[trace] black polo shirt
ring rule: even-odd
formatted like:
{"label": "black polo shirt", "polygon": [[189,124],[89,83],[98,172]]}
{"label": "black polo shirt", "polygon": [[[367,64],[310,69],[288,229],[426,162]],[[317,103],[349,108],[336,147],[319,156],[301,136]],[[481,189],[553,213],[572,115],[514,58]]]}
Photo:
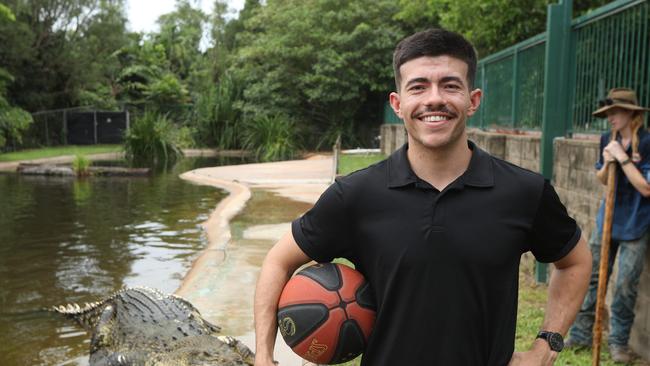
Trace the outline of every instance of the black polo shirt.
{"label": "black polo shirt", "polygon": [[327,262],[337,257],[349,258],[368,279],[375,293],[378,309],[376,324],[362,361],[364,366],[429,365],[462,366],[507,365],[514,350],[518,289],[518,270],[521,254],[530,250],[540,262],[553,262],[565,256],[579,241],[581,231],[569,216],[551,185],[542,176],[491,156],[469,141],[472,155],[468,171],[440,192],[414,174],[407,159],[407,144],[391,155],[388,159],[339,179],[325,191],[313,208],[292,224],[292,233],[299,246],[310,257],[319,262]]}

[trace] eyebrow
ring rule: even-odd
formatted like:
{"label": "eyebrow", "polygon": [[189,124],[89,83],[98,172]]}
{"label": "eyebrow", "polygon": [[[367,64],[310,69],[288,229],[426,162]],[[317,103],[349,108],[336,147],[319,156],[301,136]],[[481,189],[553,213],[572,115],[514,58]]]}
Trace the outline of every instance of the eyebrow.
{"label": "eyebrow", "polygon": [[424,83],[429,83],[430,81],[431,80],[425,77],[418,77],[416,78],[411,79],[405,84],[404,88],[408,88],[409,86],[413,84]]}

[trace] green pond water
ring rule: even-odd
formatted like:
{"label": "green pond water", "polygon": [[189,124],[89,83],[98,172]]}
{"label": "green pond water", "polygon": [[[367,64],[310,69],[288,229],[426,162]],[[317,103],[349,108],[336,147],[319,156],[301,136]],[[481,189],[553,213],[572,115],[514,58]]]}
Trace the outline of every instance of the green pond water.
{"label": "green pond water", "polygon": [[196,185],[178,178],[179,173],[200,167],[242,163],[242,159],[216,159],[195,158],[182,160],[170,170],[149,177],[109,178],[95,177],[79,180],[67,177],[21,176],[13,174],[0,174],[0,365],[87,365],[89,336],[69,321],[41,309],[49,306],[74,302],[81,303],[94,301],[124,286],[149,286],[173,293],[193,261],[206,243],[200,225],[226,193],[211,187]]}

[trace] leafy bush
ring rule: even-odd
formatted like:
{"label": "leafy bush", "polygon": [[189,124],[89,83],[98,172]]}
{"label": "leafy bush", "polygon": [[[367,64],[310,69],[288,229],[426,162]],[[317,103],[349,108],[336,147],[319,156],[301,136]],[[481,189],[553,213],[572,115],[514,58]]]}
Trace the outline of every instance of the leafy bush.
{"label": "leafy bush", "polygon": [[127,131],[125,138],[125,150],[126,156],[132,165],[141,166],[148,166],[173,163],[182,156],[182,152],[179,147],[179,134],[178,130],[165,115],[149,111],[145,111],[141,116],[137,117]]}
{"label": "leafy bush", "polygon": [[5,97],[6,86],[14,80],[13,76],[4,69],[0,67],[0,148],[3,148],[7,142],[12,140],[18,143],[22,142],[22,135],[33,121],[32,116],[26,111],[9,103]]}
{"label": "leafy bush", "polygon": [[295,123],[286,117],[281,115],[276,115],[272,116],[261,116],[245,123],[243,136],[244,140],[244,147],[249,150],[253,151],[257,159],[263,161],[267,161],[289,159],[296,155],[298,148],[297,137],[298,139],[298,132]]}
{"label": "leafy bush", "polygon": [[191,118],[193,125],[197,126],[197,136],[196,140],[207,146],[212,146],[224,149],[228,149],[237,148],[241,146],[237,132],[240,124],[240,112],[235,106],[236,102],[241,99],[241,89],[237,82],[228,74],[224,74],[220,79],[216,86],[212,86],[197,97],[193,114]]}
{"label": "leafy bush", "polygon": [[83,155],[79,154],[77,154],[74,159],[72,163],[72,167],[77,176],[85,176],[89,175],[89,172],[90,160]]}
{"label": "leafy bush", "polygon": [[22,135],[33,121],[32,116],[27,112],[19,108],[10,106],[3,103],[4,101],[0,95],[0,148],[4,147],[7,141],[14,141],[18,143],[22,143]]}

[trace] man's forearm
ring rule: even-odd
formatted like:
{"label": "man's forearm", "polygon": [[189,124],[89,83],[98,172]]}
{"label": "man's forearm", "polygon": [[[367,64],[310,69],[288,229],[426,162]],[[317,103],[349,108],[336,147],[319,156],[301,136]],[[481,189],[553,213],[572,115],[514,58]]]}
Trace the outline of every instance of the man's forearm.
{"label": "man's forearm", "polygon": [[[270,263],[265,263],[262,268],[256,289],[254,304],[255,330],[256,336],[256,358],[264,362],[273,362],[273,352],[277,330],[277,303],[283,288],[290,277],[289,273],[284,272],[281,268]],[[257,363],[261,365],[264,363]]]}
{"label": "man's forearm", "polygon": [[591,264],[587,265],[576,265],[560,269],[555,269],[551,277],[548,289],[548,297],[546,315],[542,327],[542,329],[565,334],[572,323],[581,305],[588,287],[589,279],[591,272]]}
{"label": "man's forearm", "polygon": [[273,352],[277,330],[277,305],[283,289],[293,273],[300,265],[307,263],[310,259],[298,246],[290,232],[282,237],[271,249],[267,255],[262,265],[256,288],[254,306],[256,345],[256,366],[273,365]]}
{"label": "man's forearm", "polygon": [[[545,318],[541,328],[543,330],[565,334],[575,318],[588,287],[591,273],[591,254],[583,237],[567,256],[554,263],[556,268],[553,272],[548,289],[548,298]],[[557,356],[557,352],[552,351],[548,343],[542,339],[536,339],[529,351],[515,353],[509,365],[514,366],[531,364],[549,366],[553,364]]]}

